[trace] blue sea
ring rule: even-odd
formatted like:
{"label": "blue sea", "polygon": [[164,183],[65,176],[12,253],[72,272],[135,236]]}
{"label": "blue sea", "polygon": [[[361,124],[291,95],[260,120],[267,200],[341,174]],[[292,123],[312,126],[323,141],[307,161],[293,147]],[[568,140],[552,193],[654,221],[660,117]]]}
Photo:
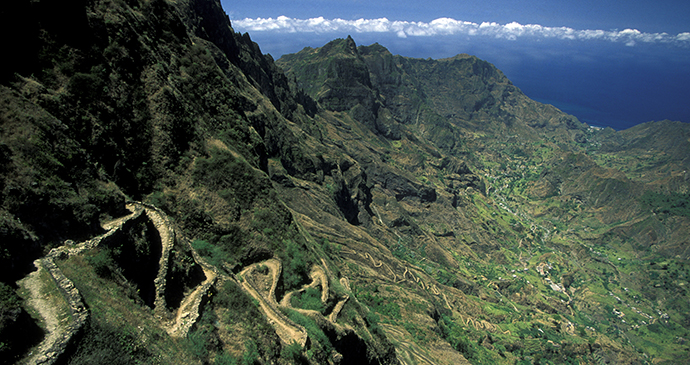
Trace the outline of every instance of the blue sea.
{"label": "blue sea", "polygon": [[666,120],[690,122],[690,50],[669,45],[643,45],[628,46],[603,42],[578,43],[572,44],[566,49],[558,48],[563,42],[552,45],[544,45],[520,50],[516,44],[506,48],[514,54],[507,56],[490,52],[486,56],[517,86],[529,97],[540,102],[551,104],[593,126],[608,127],[618,130],[625,129],[644,122]]}
{"label": "blue sea", "polygon": [[595,65],[566,61],[556,64],[548,62],[537,63],[507,75],[526,95],[537,101],[554,105],[566,113],[574,115],[581,121],[593,126],[610,127],[617,130],[625,129],[644,122],[668,119],[676,121],[690,122],[690,69],[680,70],[669,67],[662,62],[654,63],[641,63],[636,60],[626,59],[615,62],[604,62]]}

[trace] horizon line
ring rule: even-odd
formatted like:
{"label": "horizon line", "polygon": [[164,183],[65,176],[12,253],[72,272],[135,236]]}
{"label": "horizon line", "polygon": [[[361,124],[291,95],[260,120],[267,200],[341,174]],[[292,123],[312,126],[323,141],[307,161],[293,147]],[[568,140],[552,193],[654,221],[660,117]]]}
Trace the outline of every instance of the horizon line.
{"label": "horizon line", "polygon": [[398,20],[392,21],[386,18],[346,20],[341,18],[327,19],[320,17],[304,19],[292,18],[282,15],[276,18],[248,18],[231,20],[232,26],[248,31],[284,33],[316,33],[316,34],[345,32],[360,33],[391,33],[400,38],[462,35],[471,36],[486,36],[514,41],[520,38],[556,39],[563,40],[600,40],[634,46],[638,43],[655,44],[670,44],[685,48],[690,48],[690,32],[682,32],[674,36],[665,32],[659,33],[648,33],[629,28],[622,30],[579,30],[568,27],[550,27],[537,24],[521,24],[517,22],[502,24],[495,22],[486,22],[478,23],[445,17],[435,19],[429,22],[402,21]]}

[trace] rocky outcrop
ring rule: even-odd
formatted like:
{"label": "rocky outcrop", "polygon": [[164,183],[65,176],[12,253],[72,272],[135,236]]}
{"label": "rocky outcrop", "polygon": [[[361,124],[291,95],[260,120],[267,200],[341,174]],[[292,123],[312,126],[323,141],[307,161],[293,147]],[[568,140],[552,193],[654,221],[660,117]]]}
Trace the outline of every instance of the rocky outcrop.
{"label": "rocky outcrop", "polygon": [[[177,7],[194,35],[213,44],[214,58],[222,70],[227,73],[237,72],[230,67],[228,61],[241,70],[258,90],[267,97],[277,110],[288,117],[297,107],[295,96],[290,91],[287,77],[279,70],[271,56],[262,54],[258,45],[252,41],[247,33],[243,35],[234,32],[229,19],[222,9],[220,1],[216,0],[186,0],[177,2]],[[306,95],[299,95],[302,97],[313,103]],[[315,109],[315,105],[311,109]]]}
{"label": "rocky outcrop", "polygon": [[437,198],[437,194],[434,188],[414,181],[410,178],[406,177],[402,172],[397,172],[387,168],[381,168],[380,166],[370,165],[367,170],[367,174],[375,184],[378,184],[381,188],[389,190],[394,195],[396,200],[411,199],[417,199],[421,202],[434,202]]}

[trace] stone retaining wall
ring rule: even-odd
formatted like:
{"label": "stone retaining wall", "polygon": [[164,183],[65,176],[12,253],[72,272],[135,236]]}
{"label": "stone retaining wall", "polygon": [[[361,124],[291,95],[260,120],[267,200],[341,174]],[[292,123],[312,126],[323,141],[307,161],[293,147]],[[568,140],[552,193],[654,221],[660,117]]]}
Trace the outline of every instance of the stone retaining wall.
{"label": "stone retaining wall", "polygon": [[26,361],[27,365],[44,365],[55,364],[79,336],[89,318],[89,313],[85,306],[80,293],[71,280],[66,277],[55,263],[55,259],[66,259],[73,255],[79,254],[86,250],[108,243],[117,238],[117,233],[126,228],[137,223],[138,218],[142,216],[143,208],[137,204],[128,204],[133,209],[133,213],[111,226],[107,232],[97,237],[85,241],[75,245],[72,241],[66,241],[64,245],[51,250],[47,256],[34,262],[37,268],[43,267],[50,275],[69,307],[70,315],[68,323],[62,326],[63,335],[49,344],[43,343],[36,348],[39,353],[31,355]]}

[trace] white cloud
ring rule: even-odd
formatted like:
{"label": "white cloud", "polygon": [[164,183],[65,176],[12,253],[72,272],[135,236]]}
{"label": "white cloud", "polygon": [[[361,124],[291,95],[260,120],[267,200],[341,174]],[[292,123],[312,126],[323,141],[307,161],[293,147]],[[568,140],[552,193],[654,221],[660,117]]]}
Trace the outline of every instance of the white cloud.
{"label": "white cloud", "polygon": [[297,19],[284,16],[276,18],[249,18],[234,20],[232,25],[239,30],[255,32],[309,33],[392,33],[401,38],[446,35],[486,36],[511,40],[516,40],[520,38],[548,38],[568,40],[603,40],[613,42],[619,42],[629,46],[633,46],[638,43],[671,43],[686,47],[690,46],[690,32],[681,33],[675,36],[664,33],[643,33],[636,29],[613,30],[609,31],[599,30],[578,30],[567,27],[548,27],[536,24],[523,25],[516,22],[509,23],[505,25],[493,22],[484,22],[480,24],[448,18],[439,18],[429,22],[391,21],[387,18],[346,20],[337,18],[328,20],[322,17],[306,19]]}

